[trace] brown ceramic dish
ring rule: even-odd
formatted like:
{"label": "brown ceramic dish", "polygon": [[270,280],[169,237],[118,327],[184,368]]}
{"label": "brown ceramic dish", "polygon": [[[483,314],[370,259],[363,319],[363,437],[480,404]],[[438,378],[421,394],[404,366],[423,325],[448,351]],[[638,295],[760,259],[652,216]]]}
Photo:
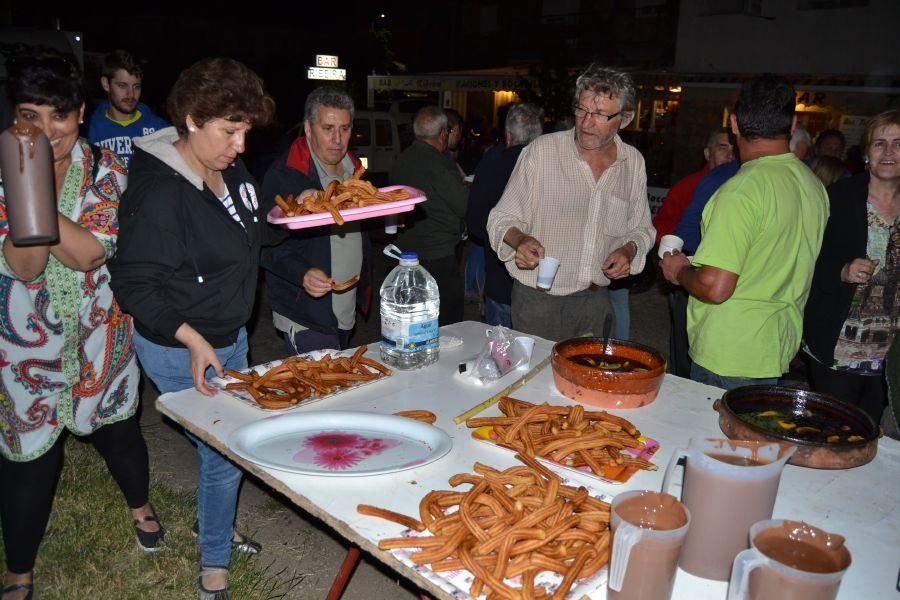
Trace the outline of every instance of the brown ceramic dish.
{"label": "brown ceramic dish", "polygon": [[[863,410],[827,395],[798,389],[776,386],[746,386],[727,391],[721,399],[714,402],[713,407],[719,414],[719,425],[724,434],[731,439],[776,441],[791,443],[799,449],[788,462],[794,465],[823,469],[847,469],[865,464],[874,458],[881,430]],[[775,432],[750,422],[753,416],[766,411],[776,411],[783,414],[801,416],[813,414],[821,421],[827,421],[852,428],[861,439],[853,442],[842,440],[835,443],[805,439],[788,431]]]}
{"label": "brown ceramic dish", "polygon": [[[648,346],[610,338],[604,352],[603,339],[598,337],[585,337],[565,340],[556,343],[552,350],[551,361],[555,384],[562,394],[583,404],[605,408],[636,408],[651,403],[656,397],[665,373],[666,363],[661,354]],[[569,359],[579,355],[602,355],[635,361],[647,367],[647,371],[625,372],[581,365]]]}

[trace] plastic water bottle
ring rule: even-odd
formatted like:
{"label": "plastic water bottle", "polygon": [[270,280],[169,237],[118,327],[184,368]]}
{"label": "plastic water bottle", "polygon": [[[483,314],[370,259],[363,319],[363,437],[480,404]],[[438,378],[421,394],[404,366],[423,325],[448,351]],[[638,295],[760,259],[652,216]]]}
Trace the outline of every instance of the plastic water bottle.
{"label": "plastic water bottle", "polygon": [[436,362],[439,357],[439,332],[438,321],[440,300],[437,282],[419,263],[417,254],[413,252],[401,252],[395,245],[388,245],[384,251],[385,255],[399,260],[399,265],[392,270],[381,286],[380,295],[381,329],[382,333],[381,356],[383,362],[401,370],[410,370],[420,368]]}

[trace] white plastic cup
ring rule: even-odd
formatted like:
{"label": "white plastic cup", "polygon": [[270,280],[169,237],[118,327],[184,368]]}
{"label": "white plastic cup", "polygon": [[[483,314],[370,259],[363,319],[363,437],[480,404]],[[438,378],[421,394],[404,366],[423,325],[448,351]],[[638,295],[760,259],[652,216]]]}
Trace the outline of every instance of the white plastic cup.
{"label": "white plastic cup", "polygon": [[554,258],[546,256],[540,260],[538,270],[537,287],[547,290],[551,288],[554,279],[560,264],[560,261]]}
{"label": "white plastic cup", "polygon": [[386,215],[385,218],[385,233],[391,235],[398,233],[398,228],[399,218],[395,215]]}
{"label": "white plastic cup", "polygon": [[684,245],[684,241],[679,237],[675,235],[664,235],[660,241],[658,252],[659,258],[663,259],[666,252],[671,253],[680,252]]}
{"label": "white plastic cup", "polygon": [[528,361],[519,368],[526,368],[529,366],[535,343],[534,338],[525,336],[520,336],[515,338],[516,343],[520,345],[525,352],[528,359]]}

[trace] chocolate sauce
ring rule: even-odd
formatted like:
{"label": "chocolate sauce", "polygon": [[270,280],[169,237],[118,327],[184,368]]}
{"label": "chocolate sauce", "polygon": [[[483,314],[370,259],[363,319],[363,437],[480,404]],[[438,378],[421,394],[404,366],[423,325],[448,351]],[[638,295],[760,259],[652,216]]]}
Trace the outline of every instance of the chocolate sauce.
{"label": "chocolate sauce", "polygon": [[[791,569],[785,569],[775,565],[765,564],[753,570],[749,580],[749,597],[753,600],[776,598],[804,600],[835,600],[841,581],[841,573],[850,566],[850,554],[844,546],[842,536],[832,534],[802,522],[784,521],[781,525],[759,531],[752,543],[758,551],[775,562]],[[792,570],[812,574],[805,576]]]}
{"label": "chocolate sauce", "polygon": [[769,461],[765,461],[749,457],[721,454],[706,453],[707,456],[716,460],[733,465],[742,466],[762,466],[770,463]]}
{"label": "chocolate sauce", "polygon": [[756,539],[756,546],[758,550],[770,558],[789,567],[803,571],[817,573],[829,573],[840,571],[841,567],[832,553],[800,540],[775,538],[771,539]]}
{"label": "chocolate sauce", "polygon": [[[680,552],[684,539],[683,535],[672,539],[660,539],[644,536],[631,549],[623,582],[620,591],[608,589],[607,596],[608,600],[667,600],[671,597]],[[621,520],[645,529],[660,531],[671,531],[684,527],[688,522],[688,516],[683,504],[669,494],[647,491],[615,505],[611,528],[614,537]]]}
{"label": "chocolate sauce", "polygon": [[29,123],[21,123],[12,126],[0,135],[0,170],[3,182],[3,194],[6,207],[10,239],[16,246],[25,246],[51,243],[59,237],[52,149],[49,140],[39,128]]}
{"label": "chocolate sauce", "polygon": [[[682,500],[694,517],[678,564],[692,575],[726,582],[729,578],[734,557],[749,546],[748,531],[754,523],[771,518],[781,474],[780,469],[773,469],[770,477],[751,479],[730,475],[729,467],[722,467],[722,472],[715,472],[700,467],[689,458],[686,464]],[[734,467],[753,468],[769,464],[758,457],[735,456],[716,453],[706,453],[709,457]]]}

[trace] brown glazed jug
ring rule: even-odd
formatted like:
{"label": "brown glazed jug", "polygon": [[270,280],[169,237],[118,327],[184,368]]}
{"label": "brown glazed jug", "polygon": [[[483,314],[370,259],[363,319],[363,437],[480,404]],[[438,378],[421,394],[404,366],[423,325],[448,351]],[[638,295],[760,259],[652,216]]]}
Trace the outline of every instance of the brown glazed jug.
{"label": "brown glazed jug", "polygon": [[39,128],[29,123],[16,123],[0,134],[0,174],[2,178],[10,237],[13,245],[26,246],[52,243],[59,238],[55,183],[53,167],[53,154],[49,140]]}

